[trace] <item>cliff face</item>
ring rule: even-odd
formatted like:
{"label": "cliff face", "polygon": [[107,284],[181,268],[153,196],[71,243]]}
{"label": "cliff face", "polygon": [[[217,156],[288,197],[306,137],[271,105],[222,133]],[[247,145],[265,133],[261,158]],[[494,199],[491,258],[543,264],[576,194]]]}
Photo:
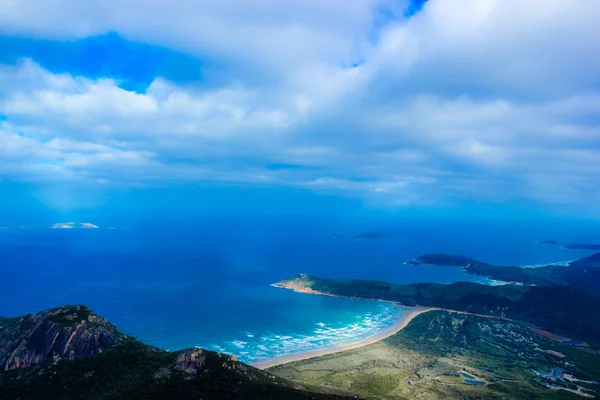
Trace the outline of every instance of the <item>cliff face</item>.
{"label": "cliff face", "polygon": [[90,309],[84,306],[66,306],[16,318],[0,319],[0,370],[6,371],[31,366],[49,360],[71,359],[89,355],[99,354],[104,350],[131,339],[127,336],[121,333],[109,322],[93,313]]}

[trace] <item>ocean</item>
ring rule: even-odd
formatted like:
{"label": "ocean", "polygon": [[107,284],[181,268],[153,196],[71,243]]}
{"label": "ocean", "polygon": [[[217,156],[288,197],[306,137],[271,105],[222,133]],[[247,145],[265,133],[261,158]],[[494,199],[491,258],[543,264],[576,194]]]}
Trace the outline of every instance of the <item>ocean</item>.
{"label": "ocean", "polygon": [[[490,222],[449,220],[349,221],[344,222],[239,220],[214,219],[190,222],[125,223],[93,229],[71,229],[20,228],[0,229],[0,316],[12,317],[65,304],[85,304],[127,333],[148,344],[170,350],[197,346],[236,355],[240,361],[252,363],[279,356],[353,343],[380,333],[402,318],[403,309],[386,302],[354,300],[302,294],[269,286],[291,275],[306,273],[333,278],[353,278],[383,280],[398,283],[475,281],[489,284],[485,278],[468,275],[459,268],[443,266],[416,266],[403,263],[425,253],[438,252],[467,255],[483,261],[505,265],[535,266],[575,259],[592,253],[537,243],[549,239],[564,242],[597,243],[600,231],[598,223],[576,221],[551,223],[544,221],[517,224],[500,220]],[[351,239],[338,236],[355,236],[368,230],[393,236],[385,239]]]}

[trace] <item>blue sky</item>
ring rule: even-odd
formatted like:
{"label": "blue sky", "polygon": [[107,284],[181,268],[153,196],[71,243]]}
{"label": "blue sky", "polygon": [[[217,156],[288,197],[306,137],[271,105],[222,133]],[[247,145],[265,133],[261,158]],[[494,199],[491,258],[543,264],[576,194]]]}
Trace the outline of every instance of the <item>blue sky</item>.
{"label": "blue sky", "polygon": [[3,215],[27,215],[32,213],[83,214],[101,210],[162,210],[178,198],[181,209],[202,208],[207,214],[237,207],[248,214],[262,209],[290,213],[360,213],[374,210],[393,212],[472,210],[504,214],[534,212],[600,217],[600,57],[596,47],[600,39],[600,2],[593,0],[465,0],[459,4],[450,0],[356,0],[224,1],[158,0],[135,1],[22,0],[0,10],[0,201]]}

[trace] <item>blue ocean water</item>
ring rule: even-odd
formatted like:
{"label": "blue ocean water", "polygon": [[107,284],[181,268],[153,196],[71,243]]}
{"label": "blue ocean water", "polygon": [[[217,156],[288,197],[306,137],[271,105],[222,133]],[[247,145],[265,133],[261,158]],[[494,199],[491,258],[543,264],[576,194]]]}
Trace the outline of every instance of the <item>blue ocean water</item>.
{"label": "blue ocean water", "polygon": [[[126,332],[149,344],[170,350],[198,346],[234,354],[242,361],[255,362],[277,356],[351,343],[375,335],[402,317],[402,308],[384,302],[355,300],[299,294],[269,285],[288,276],[303,273],[335,278],[354,278],[384,280],[398,283],[429,282],[483,281],[481,277],[465,274],[461,269],[443,266],[412,266],[403,263],[428,251],[468,255],[484,261],[506,265],[535,265],[574,259],[591,253],[535,243],[544,239],[588,243],[600,242],[596,223],[550,224],[543,222],[519,226],[506,222],[461,222],[426,220],[374,222],[359,221],[331,224],[314,221],[295,222],[210,220],[183,223],[123,224],[115,229],[75,230],[38,229],[0,229],[0,316],[15,316],[65,304],[86,304]],[[391,239],[333,239],[332,235],[350,236],[373,230],[392,235]]]}

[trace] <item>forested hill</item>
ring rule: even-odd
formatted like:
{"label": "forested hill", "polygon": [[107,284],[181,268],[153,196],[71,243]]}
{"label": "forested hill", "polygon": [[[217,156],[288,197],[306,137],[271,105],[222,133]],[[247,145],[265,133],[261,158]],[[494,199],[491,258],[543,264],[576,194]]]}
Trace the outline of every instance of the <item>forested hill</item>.
{"label": "forested hill", "polygon": [[492,279],[509,282],[516,282],[531,285],[558,286],[573,286],[591,292],[600,293],[600,252],[590,256],[581,258],[561,266],[552,265],[543,267],[529,268],[514,266],[496,266],[474,259],[458,255],[438,254],[425,254],[407,264],[418,265],[422,264],[445,265],[459,267],[463,267],[467,273],[475,275],[486,276]]}

